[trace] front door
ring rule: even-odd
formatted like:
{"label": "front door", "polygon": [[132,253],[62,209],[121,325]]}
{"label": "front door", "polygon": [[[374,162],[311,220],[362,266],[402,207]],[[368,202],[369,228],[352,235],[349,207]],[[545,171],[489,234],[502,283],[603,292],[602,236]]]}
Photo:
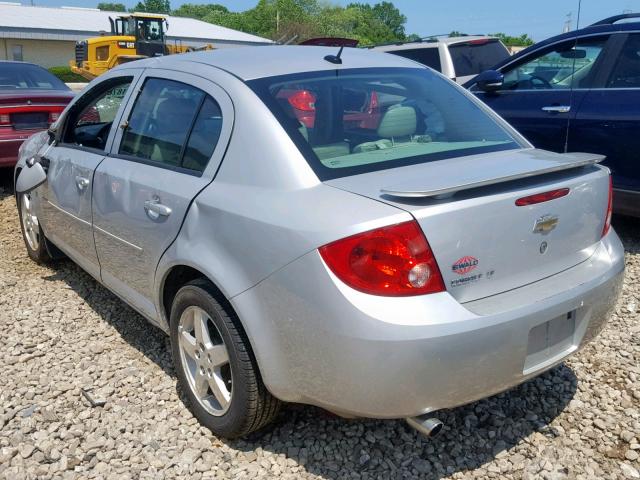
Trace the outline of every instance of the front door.
{"label": "front door", "polygon": [[496,92],[473,92],[504,118],[537,148],[559,152],[565,151],[570,122],[587,92],[591,79],[596,72],[607,37],[595,37],[587,39],[566,41],[531,54],[501,69],[504,76],[504,87]]}
{"label": "front door", "polygon": [[95,277],[99,277],[99,267],[93,239],[91,201],[93,190],[93,175],[96,168],[105,157],[105,151],[114,134],[112,124],[117,117],[119,108],[129,88],[134,76],[127,76],[109,79],[97,85],[77,100],[66,116],[60,136],[44,153],[41,161],[48,167],[47,182],[43,195],[42,208],[45,213],[42,217],[43,225],[47,235],[57,246]]}
{"label": "front door", "polygon": [[[601,85],[589,92],[579,109],[570,137],[569,148],[574,151],[584,151],[603,154],[607,157],[603,163],[611,169],[614,187],[618,191],[614,198],[616,210],[622,213],[639,214],[640,210],[638,198],[640,190],[640,33],[616,35],[620,47],[616,55],[611,57],[611,68],[603,72]],[[628,198],[627,205],[621,201]]]}
{"label": "front door", "polygon": [[232,109],[230,99],[221,89],[211,82],[199,77],[171,71],[147,70],[140,92],[122,117],[128,119],[120,131],[109,156],[101,163],[96,172],[93,206],[95,239],[103,282],[149,317],[155,317],[153,288],[156,268],[162,255],[177,236],[187,211],[193,199],[213,178],[216,168],[210,158],[222,155],[219,145],[228,140],[232,123]]}

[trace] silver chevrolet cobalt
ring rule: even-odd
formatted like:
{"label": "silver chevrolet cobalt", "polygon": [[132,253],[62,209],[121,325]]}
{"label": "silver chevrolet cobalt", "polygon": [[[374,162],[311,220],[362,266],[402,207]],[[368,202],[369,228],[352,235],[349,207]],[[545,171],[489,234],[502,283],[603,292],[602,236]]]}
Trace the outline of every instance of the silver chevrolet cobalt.
{"label": "silver chevrolet cobalt", "polygon": [[274,418],[282,402],[310,403],[344,416],[404,419],[429,434],[442,427],[430,414],[503,391],[558,364],[600,332],[619,294],[624,268],[622,244],[611,227],[611,191],[609,171],[598,164],[603,157],[587,154],[558,154],[537,150],[477,99],[437,73],[401,57],[354,49],[272,46],[201,52],[130,62],[96,79],[73,101],[50,131],[33,136],[22,148],[16,171],[16,193],[27,252],[38,263],[64,254],[170,336],[178,380],[200,422],[218,435],[235,438],[261,428]]}

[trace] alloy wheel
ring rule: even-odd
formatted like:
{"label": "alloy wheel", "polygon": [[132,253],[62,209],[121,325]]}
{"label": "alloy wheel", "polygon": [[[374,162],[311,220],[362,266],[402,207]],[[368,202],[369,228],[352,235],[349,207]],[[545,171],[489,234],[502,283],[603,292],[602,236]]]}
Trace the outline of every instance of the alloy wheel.
{"label": "alloy wheel", "polygon": [[34,251],[38,250],[40,243],[40,231],[38,218],[34,211],[33,203],[30,192],[21,196],[21,216],[25,237],[30,248]]}
{"label": "alloy wheel", "polygon": [[185,309],[180,318],[178,328],[179,347],[182,365],[192,391],[200,405],[211,415],[220,416],[226,413],[230,405],[232,397],[232,377],[228,352],[221,334],[205,310],[196,306],[190,306]]}

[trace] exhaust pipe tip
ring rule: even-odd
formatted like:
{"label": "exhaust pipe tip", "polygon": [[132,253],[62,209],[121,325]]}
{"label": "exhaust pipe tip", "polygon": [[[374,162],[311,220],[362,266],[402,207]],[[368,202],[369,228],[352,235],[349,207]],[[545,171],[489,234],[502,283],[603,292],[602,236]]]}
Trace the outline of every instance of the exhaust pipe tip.
{"label": "exhaust pipe tip", "polygon": [[426,436],[426,437],[433,438],[439,435],[443,429],[444,425],[440,420],[434,417],[429,417],[425,415],[421,416],[415,417],[410,417],[406,418],[407,423],[413,428],[420,433]]}

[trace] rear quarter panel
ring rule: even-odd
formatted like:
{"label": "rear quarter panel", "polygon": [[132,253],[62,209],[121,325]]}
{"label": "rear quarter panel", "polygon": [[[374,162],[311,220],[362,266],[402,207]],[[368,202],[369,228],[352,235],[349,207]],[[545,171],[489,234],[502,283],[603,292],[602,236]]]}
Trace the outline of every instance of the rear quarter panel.
{"label": "rear quarter panel", "polygon": [[163,312],[161,302],[164,279],[173,266],[182,265],[193,267],[204,274],[230,299],[253,286],[287,264],[308,252],[334,240],[366,230],[411,219],[411,215],[392,206],[334,188],[320,182],[286,133],[267,108],[245,84],[227,74],[219,73],[215,81],[227,91],[234,104],[235,120],[230,142],[214,181],[194,199],[177,238],[164,254],[156,271],[157,310]]}

